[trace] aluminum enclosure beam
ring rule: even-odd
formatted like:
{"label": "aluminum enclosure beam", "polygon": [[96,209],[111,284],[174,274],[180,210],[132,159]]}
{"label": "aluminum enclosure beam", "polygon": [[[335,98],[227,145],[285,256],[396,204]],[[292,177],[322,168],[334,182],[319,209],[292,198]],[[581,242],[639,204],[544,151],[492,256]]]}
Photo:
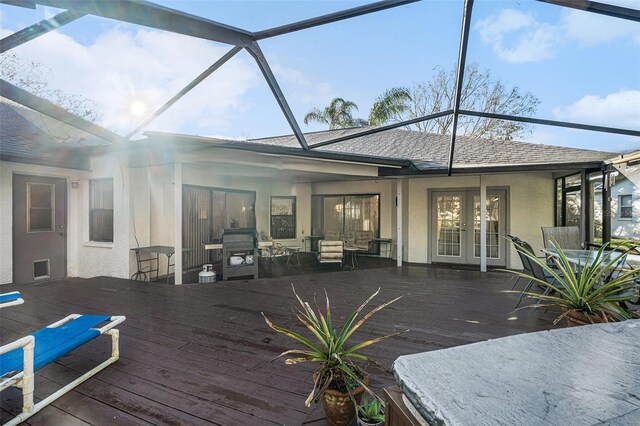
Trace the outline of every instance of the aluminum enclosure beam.
{"label": "aluminum enclosure beam", "polygon": [[374,134],[393,129],[441,117],[452,114],[453,110],[446,110],[441,112],[419,117],[412,119],[374,128],[368,129],[349,135],[344,136],[313,144],[309,146],[312,149],[337,143],[363,136]]}
{"label": "aluminum enclosure beam", "polygon": [[260,40],[310,28],[360,16],[416,2],[422,0],[385,0],[348,9],[341,11],[320,16],[276,27],[264,30],[254,33],[255,40]]}
{"label": "aluminum enclosure beam", "polygon": [[457,73],[455,91],[454,95],[453,114],[452,129],[449,154],[448,167],[448,176],[451,176],[455,149],[455,143],[462,88],[463,83],[470,27],[473,5],[473,0],[465,0],[464,4],[459,53],[457,68]]}
{"label": "aluminum enclosure beam", "polygon": [[616,128],[584,124],[560,121],[527,117],[521,117],[509,115],[465,110],[460,110],[459,114],[463,115],[504,120],[521,122],[559,127],[569,128],[592,131],[617,134],[640,137],[640,130],[636,130]]}
{"label": "aluminum enclosure beam", "polygon": [[244,48],[254,57],[261,71],[278,103],[294,134],[299,143],[304,150],[308,150],[309,148],[303,133],[300,128],[274,75],[266,59],[257,42],[253,42]]}
{"label": "aluminum enclosure beam", "polygon": [[124,0],[93,1],[79,0],[35,0],[35,4],[65,9],[82,13],[163,30],[194,37],[239,46],[245,46],[252,38],[252,32],[230,26],[146,1]]}
{"label": "aluminum enclosure beam", "polygon": [[49,19],[46,19],[23,29],[8,36],[0,40],[0,53],[3,53],[18,46],[36,38],[86,15],[75,11],[66,11],[60,13]]}
{"label": "aluminum enclosure beam", "polygon": [[78,116],[73,114],[62,108],[46,100],[36,96],[0,78],[0,95],[43,114],[61,121],[71,126],[91,134],[109,142],[119,142],[124,140],[122,137]]}
{"label": "aluminum enclosure beam", "polygon": [[125,139],[129,139],[134,135],[168,109],[191,90],[224,64],[242,49],[241,47],[235,46],[208,68],[189,83],[175,95],[157,110],[139,124],[124,137]]}
{"label": "aluminum enclosure beam", "polygon": [[538,1],[554,5],[566,7],[593,13],[600,14],[617,18],[640,22],[640,10],[609,4],[586,0],[536,0]]}

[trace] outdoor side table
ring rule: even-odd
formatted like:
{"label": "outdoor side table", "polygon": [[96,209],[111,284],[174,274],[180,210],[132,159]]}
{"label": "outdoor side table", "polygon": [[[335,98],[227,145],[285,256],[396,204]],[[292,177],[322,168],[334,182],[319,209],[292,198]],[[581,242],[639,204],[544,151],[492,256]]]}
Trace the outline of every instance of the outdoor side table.
{"label": "outdoor side table", "polygon": [[[392,252],[391,248],[392,242],[393,240],[389,238],[376,238],[372,241],[378,245],[378,250],[379,254],[383,257],[390,258]],[[385,247],[384,256],[382,256],[382,251],[381,247],[384,243]]]}
{"label": "outdoor side table", "polygon": [[299,253],[302,247],[296,246],[288,246],[286,249],[287,253],[287,257],[286,268],[292,268],[294,267],[300,270],[301,266],[299,258]]}
{"label": "outdoor side table", "polygon": [[344,247],[343,252],[344,250],[344,257],[342,265],[342,269],[349,269],[354,270],[358,269],[357,254],[362,250],[355,247]]}

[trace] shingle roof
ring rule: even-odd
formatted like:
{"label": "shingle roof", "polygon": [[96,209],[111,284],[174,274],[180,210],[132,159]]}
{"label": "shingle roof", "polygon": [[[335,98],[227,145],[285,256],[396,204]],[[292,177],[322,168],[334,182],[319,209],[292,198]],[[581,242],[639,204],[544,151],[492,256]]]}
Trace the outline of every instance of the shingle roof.
{"label": "shingle roof", "polygon": [[[49,119],[41,118],[38,113],[6,99],[0,97],[0,158],[5,161],[23,162],[63,167],[83,169],[87,168],[87,159],[80,148],[97,144],[94,138],[86,137],[85,132],[71,128],[65,124],[65,132],[61,134],[60,125],[52,123]],[[63,140],[59,137],[64,134]]]}
{"label": "shingle roof", "polygon": [[[529,165],[534,164],[560,164],[604,161],[618,154],[614,153],[532,143],[471,138],[459,135],[456,139],[454,163],[456,167]],[[398,129],[387,131],[355,138],[327,146],[315,148],[322,151],[344,153],[386,158],[407,159],[413,161],[419,169],[439,169],[447,167],[449,150],[450,136]],[[364,128],[350,128],[310,133],[304,135],[310,145],[343,136],[356,134]],[[293,134],[284,136],[248,140],[247,143],[294,147],[300,147]]]}

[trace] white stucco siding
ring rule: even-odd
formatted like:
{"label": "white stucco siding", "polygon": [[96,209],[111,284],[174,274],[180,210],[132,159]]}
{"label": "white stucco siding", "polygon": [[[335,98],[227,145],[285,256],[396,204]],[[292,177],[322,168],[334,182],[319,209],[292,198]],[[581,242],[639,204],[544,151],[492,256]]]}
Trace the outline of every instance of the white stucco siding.
{"label": "white stucco siding", "polygon": [[[81,229],[78,241],[78,276],[82,277],[109,276],[127,279],[130,275],[129,233],[130,197],[129,169],[115,156],[102,156],[91,159],[92,172],[88,178],[80,180],[79,186],[76,190],[80,201],[79,206],[78,225]],[[89,179],[101,179],[108,178],[113,179],[114,190],[113,217],[114,223],[113,243],[93,242],[89,240]]]}
{"label": "white stucco siding", "polygon": [[[616,184],[611,187],[611,236],[614,238],[619,238],[640,240],[640,166],[621,170],[621,175],[624,179],[617,177]],[[622,218],[620,199],[621,196],[631,196],[632,218]]]}
{"label": "white stucco siding", "polygon": [[[550,173],[515,173],[513,174],[486,175],[488,187],[506,188],[509,200],[507,212],[507,232],[516,235],[532,244],[536,250],[542,247],[541,226],[553,226],[553,180]],[[418,263],[427,263],[429,259],[429,219],[431,206],[428,194],[430,189],[472,189],[479,188],[479,176],[475,175],[465,176],[417,178],[409,179],[408,199],[408,212],[410,231],[407,235],[408,261]],[[510,250],[507,260],[507,266],[513,268],[520,268],[520,262],[513,248],[510,244]]]}
{"label": "white stucco siding", "polygon": [[79,225],[79,216],[81,212],[81,200],[78,189],[71,187],[71,181],[80,181],[87,178],[88,173],[76,170],[9,162],[0,162],[0,284],[12,283],[13,271],[13,217],[12,210],[13,202],[12,181],[13,174],[19,174],[48,177],[63,178],[67,180],[67,269],[67,276],[78,276],[78,241],[80,237],[81,229]]}

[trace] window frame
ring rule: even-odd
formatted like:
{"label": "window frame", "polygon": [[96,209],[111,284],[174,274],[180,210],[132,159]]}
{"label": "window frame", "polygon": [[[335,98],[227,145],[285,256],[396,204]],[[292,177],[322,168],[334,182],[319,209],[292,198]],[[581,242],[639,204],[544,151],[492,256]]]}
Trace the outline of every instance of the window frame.
{"label": "window frame", "polygon": [[[272,195],[270,198],[269,224],[270,226],[269,233],[273,239],[297,239],[297,196],[284,196]],[[275,217],[292,217],[293,221],[293,228],[292,233],[287,236],[283,237],[274,237],[273,234],[274,223],[273,222],[274,215],[273,214],[273,199],[292,200],[292,215],[275,215]]]}
{"label": "window frame", "polygon": [[[115,223],[114,214],[115,188],[113,176],[105,178],[89,179],[88,206],[88,224],[89,228],[88,230],[89,234],[88,239],[90,242],[107,243],[113,243],[115,230],[114,229]],[[110,238],[104,239],[97,239],[92,233],[93,226],[92,225],[92,212],[95,210],[111,210],[111,233]],[[111,203],[112,207],[111,209],[99,208],[93,208],[91,205],[93,197],[94,187],[94,182],[104,182],[109,180],[111,183]]]}
{"label": "window frame", "polygon": [[[621,219],[628,220],[633,219],[633,195],[631,194],[620,194],[622,195],[618,195],[618,201],[619,219]],[[627,196],[630,202],[630,205],[626,206],[622,203],[623,198],[627,198]],[[623,214],[623,210],[624,208],[628,208],[630,213],[627,215]]]}

